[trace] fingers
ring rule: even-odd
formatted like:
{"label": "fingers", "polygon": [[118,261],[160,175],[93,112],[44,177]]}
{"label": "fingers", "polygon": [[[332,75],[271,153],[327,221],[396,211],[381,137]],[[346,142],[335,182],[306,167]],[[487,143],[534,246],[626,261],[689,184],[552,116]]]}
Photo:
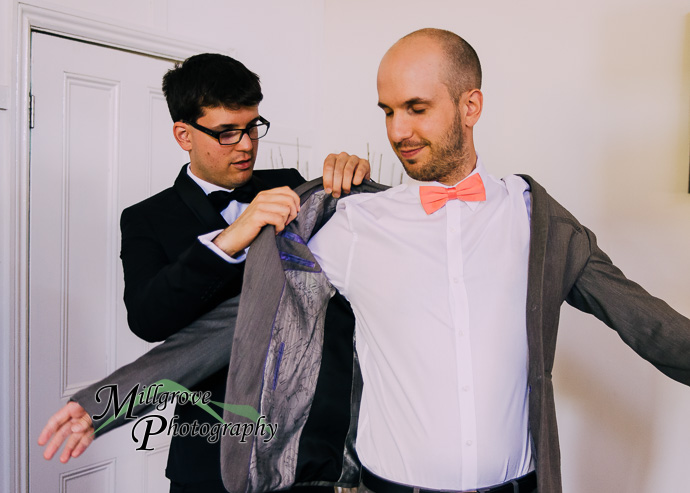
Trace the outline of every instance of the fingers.
{"label": "fingers", "polygon": [[76,444],[75,439],[78,441],[83,436],[83,432],[73,434],[71,428],[73,423],[70,421],[60,426],[47,445],[43,455],[45,459],[50,460],[60,448],[65,441],[67,442],[64,450],[60,457],[60,461],[64,463],[68,460],[74,446]]}
{"label": "fingers", "polygon": [[63,424],[52,433],[51,434],[52,437],[48,443],[44,451],[43,455],[46,460],[50,460],[54,456],[55,452],[59,449],[66,436],[66,432],[69,428],[66,428],[66,424]]}
{"label": "fingers", "polygon": [[87,432],[81,439],[77,444],[73,451],[71,455],[74,458],[79,457],[94,440],[95,436],[92,432]]}
{"label": "fingers", "polygon": [[239,218],[212,241],[228,255],[235,255],[245,249],[256,237],[264,226],[273,225],[278,233],[298,215],[300,207],[299,196],[287,186],[260,192]]}
{"label": "fingers", "polygon": [[[275,190],[275,195],[270,195],[268,201],[282,208],[282,207],[287,206],[289,210],[288,214],[283,223],[282,227],[288,224],[295,219],[300,209],[300,198],[293,190],[288,187],[282,187]],[[268,195],[270,191],[266,191],[265,194]]]}
{"label": "fingers", "polygon": [[70,402],[51,417],[39,436],[38,444],[42,446],[47,444],[43,454],[45,459],[50,460],[63,444],[66,440],[65,448],[60,457],[61,462],[67,462],[70,457],[76,457],[82,453],[94,439],[91,418],[77,402]]}
{"label": "fingers", "polygon": [[324,189],[327,194],[331,193],[333,189],[333,183],[334,181],[333,176],[337,158],[338,156],[335,154],[329,154],[326,158],[324,162],[323,173],[323,181]]}
{"label": "fingers", "polygon": [[364,179],[370,179],[370,163],[365,159],[360,159],[355,169],[355,173],[352,182],[355,185],[360,185]]}
{"label": "fingers", "polygon": [[268,224],[274,225],[277,231],[282,231],[286,225],[296,218],[300,208],[300,200],[298,195],[288,187],[282,187],[271,190],[260,192],[247,210],[259,229]]}
{"label": "fingers", "polygon": [[340,197],[341,193],[349,193],[353,184],[358,185],[362,183],[363,179],[370,177],[370,166],[368,161],[357,156],[343,152],[337,155],[333,154],[329,154],[324,162],[323,179],[325,193],[330,193],[336,198]]}
{"label": "fingers", "polygon": [[82,407],[75,402],[69,402],[53,415],[49,419],[47,423],[41,432],[38,439],[38,444],[42,446],[46,444],[53,434],[65,424],[70,421],[73,417],[81,417],[81,415],[86,414]]}
{"label": "fingers", "polygon": [[[354,165],[353,161],[360,159],[343,152],[337,155],[331,154],[327,157],[327,161],[331,161],[333,166],[329,165],[329,174],[326,173],[326,161],[324,164],[324,188],[327,193],[331,193],[336,199],[340,196],[342,191],[349,192],[351,184],[352,174],[354,169]],[[328,187],[326,182],[328,176]]]}
{"label": "fingers", "polygon": [[94,436],[93,433],[87,432],[81,432],[79,433],[71,433],[68,438],[64,448],[60,456],[60,462],[64,463],[68,462],[70,458],[77,457],[83,453],[93,440]]}

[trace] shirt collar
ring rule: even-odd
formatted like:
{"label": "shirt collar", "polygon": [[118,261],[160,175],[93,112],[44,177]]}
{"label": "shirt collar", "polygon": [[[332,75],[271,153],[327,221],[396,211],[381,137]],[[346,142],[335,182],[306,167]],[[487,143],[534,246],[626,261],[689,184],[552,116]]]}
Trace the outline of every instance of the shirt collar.
{"label": "shirt collar", "polygon": [[234,189],[228,189],[214,184],[206,181],[200,178],[193,174],[190,167],[189,163],[187,166],[187,174],[196,184],[200,186],[206,195],[216,191],[231,191]]}

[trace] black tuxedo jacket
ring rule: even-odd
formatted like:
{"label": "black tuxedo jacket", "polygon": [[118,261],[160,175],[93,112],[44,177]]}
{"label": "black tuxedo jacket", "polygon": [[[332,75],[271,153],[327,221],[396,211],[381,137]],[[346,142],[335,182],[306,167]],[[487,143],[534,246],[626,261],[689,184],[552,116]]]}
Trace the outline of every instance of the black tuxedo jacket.
{"label": "black tuxedo jacket", "polygon": [[[185,165],[172,187],[124,210],[121,217],[122,244],[121,252],[125,281],[124,297],[130,329],[146,341],[160,341],[175,333],[224,301],[239,294],[241,290],[244,264],[229,264],[197,240],[200,235],[227,227],[227,223],[213,207],[203,191],[188,175]],[[204,437],[174,437],[171,444],[166,475],[173,480],[183,482],[194,482],[220,478],[219,455],[219,443],[209,444]],[[256,192],[282,186],[296,187],[305,181],[295,169],[256,170],[247,186],[252,187]],[[214,401],[224,401],[227,367],[196,385],[192,390],[211,390]],[[178,423],[196,421],[212,423],[209,415],[195,406],[177,406]]]}

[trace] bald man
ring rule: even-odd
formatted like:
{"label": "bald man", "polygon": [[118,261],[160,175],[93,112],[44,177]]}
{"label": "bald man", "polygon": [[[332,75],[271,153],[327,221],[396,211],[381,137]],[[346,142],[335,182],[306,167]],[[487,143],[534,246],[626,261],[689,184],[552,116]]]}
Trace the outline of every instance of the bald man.
{"label": "bald man", "polygon": [[490,175],[477,155],[472,134],[483,109],[480,62],[473,48],[453,32],[424,28],[405,37],[390,48],[381,61],[377,79],[379,105],[384,112],[388,139],[409,176],[424,183],[404,184],[381,193],[356,195],[339,201],[337,211],[308,244],[333,286],[351,303],[356,319],[356,346],[363,382],[355,449],[363,467],[362,486],[378,493],[412,493],[421,490],[533,492],[539,484],[539,492],[561,492],[558,440],[551,378],[560,305],[565,301],[596,316],[613,328],[636,352],[673,378],[690,385],[690,321],[624,277],[597,245],[595,237],[530,178],[513,175],[499,180]]}

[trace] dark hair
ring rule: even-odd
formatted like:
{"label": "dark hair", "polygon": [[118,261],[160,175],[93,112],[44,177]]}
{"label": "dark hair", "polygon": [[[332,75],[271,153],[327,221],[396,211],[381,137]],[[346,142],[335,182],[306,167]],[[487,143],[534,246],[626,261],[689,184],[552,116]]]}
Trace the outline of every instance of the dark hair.
{"label": "dark hair", "polygon": [[481,89],[482,73],[480,62],[477,54],[473,47],[458,35],[450,31],[432,28],[426,28],[410,33],[401,39],[425,36],[438,42],[442,49],[448,62],[444,69],[447,87],[452,98],[458,102],[463,92],[474,89]]}
{"label": "dark hair", "polygon": [[195,121],[202,116],[204,107],[222,107],[233,109],[258,105],[263,98],[258,75],[249,70],[240,62],[226,55],[206,53],[193,56],[168,71],[163,77],[162,88],[173,121]]}

